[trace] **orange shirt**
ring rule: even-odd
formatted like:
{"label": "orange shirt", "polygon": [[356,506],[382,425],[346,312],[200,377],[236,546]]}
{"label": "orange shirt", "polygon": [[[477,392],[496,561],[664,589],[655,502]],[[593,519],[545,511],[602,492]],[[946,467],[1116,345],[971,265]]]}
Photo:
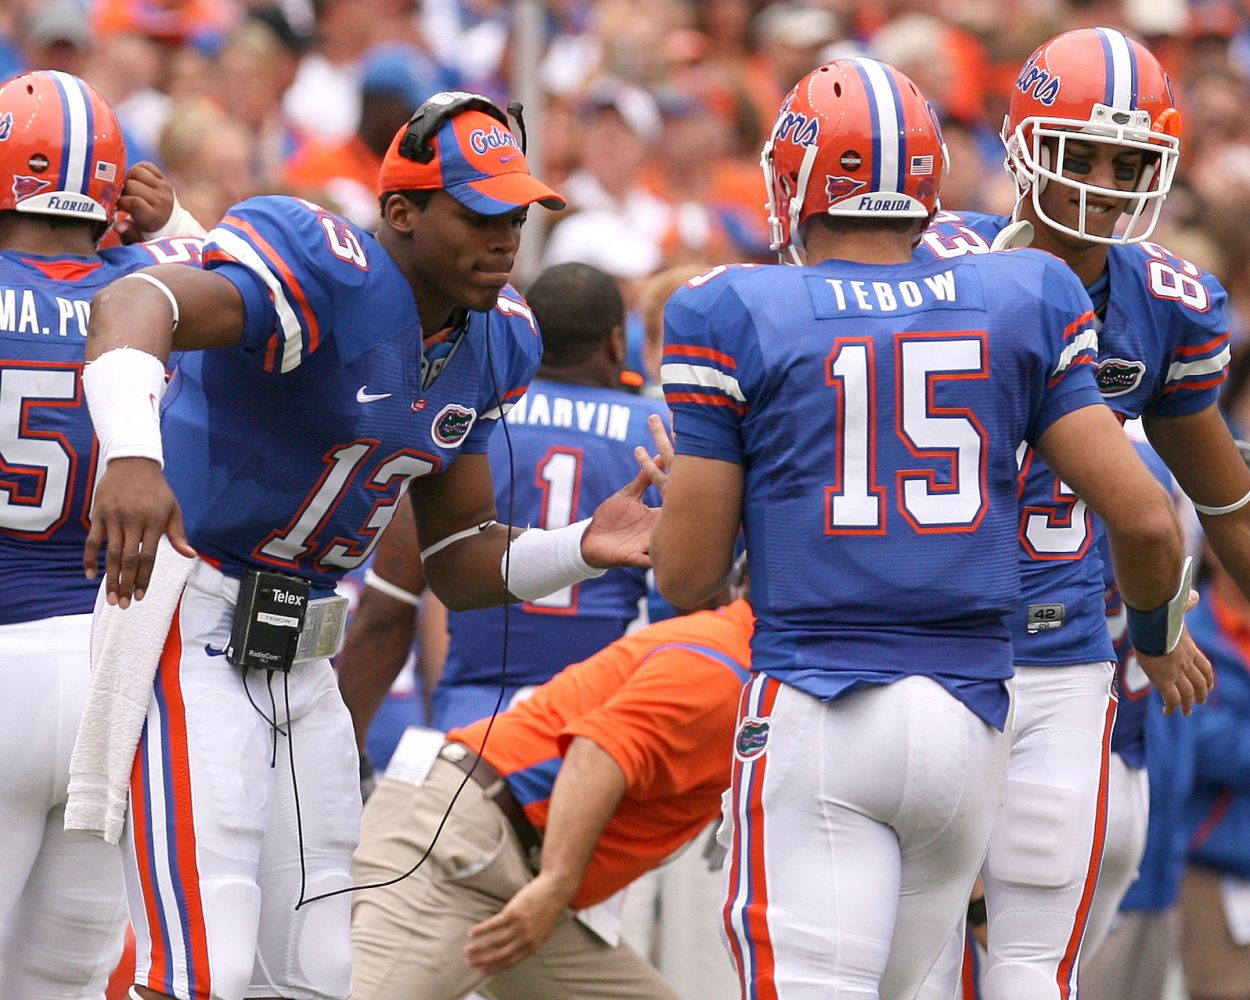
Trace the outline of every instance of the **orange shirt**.
{"label": "orange shirt", "polygon": [[[502,774],[536,828],[545,828],[549,795],[567,747],[578,736],[590,739],[613,758],[626,777],[627,788],[598,842],[572,907],[580,908],[600,902],[664,860],[699,832],[719,812],[721,794],[729,782],[738,699],[748,674],[753,615],[748,602],[740,600],[720,609],[662,621],[623,638],[586,660],[570,666],[535,691],[534,695],[496,718],[483,757]],[[449,733],[447,738],[477,749],[487,725],[486,719]]]}
{"label": "orange shirt", "polygon": [[309,142],[284,168],[284,181],[294,189],[311,190],[322,188],[328,182],[338,178],[345,178],[355,182],[375,196],[380,194],[379,175],[382,161],[358,136],[354,135],[342,143]]}

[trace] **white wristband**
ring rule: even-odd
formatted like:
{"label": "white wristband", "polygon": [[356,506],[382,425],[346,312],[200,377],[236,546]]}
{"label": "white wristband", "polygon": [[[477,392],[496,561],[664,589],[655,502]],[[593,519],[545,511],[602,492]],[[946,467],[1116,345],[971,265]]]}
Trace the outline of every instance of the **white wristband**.
{"label": "white wristband", "polygon": [[166,386],[164,365],[155,356],[138,349],[124,347],[110,350],[85,366],[82,381],[92,420],[100,445],[100,462],[105,465],[114,458],[139,457],[152,459],[163,467],[163,453],[160,432],[159,403]]}
{"label": "white wristband", "polygon": [[154,232],[141,234],[145,240],[156,240],[184,236],[196,237],[202,239],[207,237],[207,232],[190,213],[181,206],[175,192],[173,209],[165,224]]}
{"label": "white wristband", "polygon": [[1240,499],[1226,506],[1214,507],[1202,505],[1195,502],[1193,505],[1196,511],[1204,515],[1211,516],[1220,516],[1235,512],[1250,503],[1250,491]]}
{"label": "white wristband", "polygon": [[584,580],[603,575],[607,570],[590,566],[581,554],[581,540],[591,522],[589,518],[562,528],[549,530],[530,528],[513,539],[501,562],[501,574],[506,590],[520,600],[533,601]]}

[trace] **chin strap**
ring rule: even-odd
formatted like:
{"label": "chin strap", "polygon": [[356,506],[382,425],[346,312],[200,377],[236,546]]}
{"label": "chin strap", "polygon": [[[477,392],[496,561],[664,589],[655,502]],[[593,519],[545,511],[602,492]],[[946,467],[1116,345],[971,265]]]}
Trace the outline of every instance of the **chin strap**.
{"label": "chin strap", "polygon": [[997,234],[990,246],[991,251],[1007,250],[1021,248],[1030,246],[1035,235],[1034,227],[1028,220],[1018,220],[1009,224]]}

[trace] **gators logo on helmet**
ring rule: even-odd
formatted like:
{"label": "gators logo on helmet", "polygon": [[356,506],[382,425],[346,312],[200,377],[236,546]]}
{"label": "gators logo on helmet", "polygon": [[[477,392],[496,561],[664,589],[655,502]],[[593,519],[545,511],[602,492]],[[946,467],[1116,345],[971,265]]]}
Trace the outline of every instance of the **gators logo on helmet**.
{"label": "gators logo on helmet", "polygon": [[49,180],[27,175],[13,175],[12,192],[14,200],[18,201],[31,196],[51,186],[51,181]]}
{"label": "gators logo on helmet", "polygon": [[1100,392],[1105,396],[1115,396],[1129,393],[1139,386],[1144,376],[1146,368],[1144,362],[1110,358],[1098,363],[1095,378]]}
{"label": "gators logo on helmet", "polygon": [[867,185],[866,181],[844,176],[826,175],[826,196],[831,205],[850,196]]}
{"label": "gators logo on helmet", "polygon": [[740,759],[746,761],[751,760],[763,754],[767,747],[769,737],[770,723],[768,719],[762,719],[754,717],[747,717],[740,723],[735,739],[735,755]]}
{"label": "gators logo on helmet", "polygon": [[435,442],[442,447],[458,447],[463,441],[474,424],[477,415],[475,409],[454,404],[448,404],[437,414],[432,423],[431,433]]}

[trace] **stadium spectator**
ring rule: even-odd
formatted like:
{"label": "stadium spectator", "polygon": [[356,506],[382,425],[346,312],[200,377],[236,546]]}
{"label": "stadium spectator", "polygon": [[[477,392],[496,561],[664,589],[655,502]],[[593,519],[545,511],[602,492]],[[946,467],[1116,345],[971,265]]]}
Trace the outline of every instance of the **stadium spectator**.
{"label": "stadium spectator", "polygon": [[745,70],[744,82],[761,128],[757,141],[760,145],[766,138],[781,100],[797,81],[821,63],[820,53],[823,47],[837,40],[840,35],[840,26],[836,17],[828,8],[793,0],[781,0],[764,6],[752,20],[753,53]]}
{"label": "stadium spectator", "polygon": [[93,45],[93,38],[81,4],[73,0],[52,0],[46,3],[32,7],[25,20],[22,32],[23,54],[27,68],[57,70],[80,76],[87,67]]}
{"label": "stadium spectator", "polygon": [[768,251],[768,233],[760,206],[758,164],[747,164],[731,157],[733,107],[731,93],[711,86],[711,81],[699,71],[692,71],[658,90],[663,128],[662,138],[642,180],[667,206],[666,227],[660,243],[665,266],[692,261],[705,264],[764,259]]}
{"label": "stadium spectator", "polygon": [[301,53],[289,45],[272,25],[253,18],[246,18],[229,34],[217,55],[213,69],[215,84],[211,96],[228,115],[248,130],[250,155],[249,174],[258,191],[273,191],[280,180],[282,166],[307,138],[286,116],[283,106],[284,95],[295,81]]}
{"label": "stadium spectator", "polygon": [[361,227],[374,231],[380,222],[378,176],[384,155],[397,128],[408,118],[412,108],[420,105],[434,93],[447,89],[446,75],[419,50],[407,45],[390,44],[369,49],[362,61],[360,119],[354,133],[344,142],[313,140],[305,144],[284,166],[284,184],[293,192],[318,202],[326,201]]}
{"label": "stadium spectator", "polygon": [[251,136],[245,126],[214,103],[202,99],[176,103],[160,135],[158,149],[185,206],[202,226],[210,228],[220,220],[230,206],[261,191],[253,175]]}

